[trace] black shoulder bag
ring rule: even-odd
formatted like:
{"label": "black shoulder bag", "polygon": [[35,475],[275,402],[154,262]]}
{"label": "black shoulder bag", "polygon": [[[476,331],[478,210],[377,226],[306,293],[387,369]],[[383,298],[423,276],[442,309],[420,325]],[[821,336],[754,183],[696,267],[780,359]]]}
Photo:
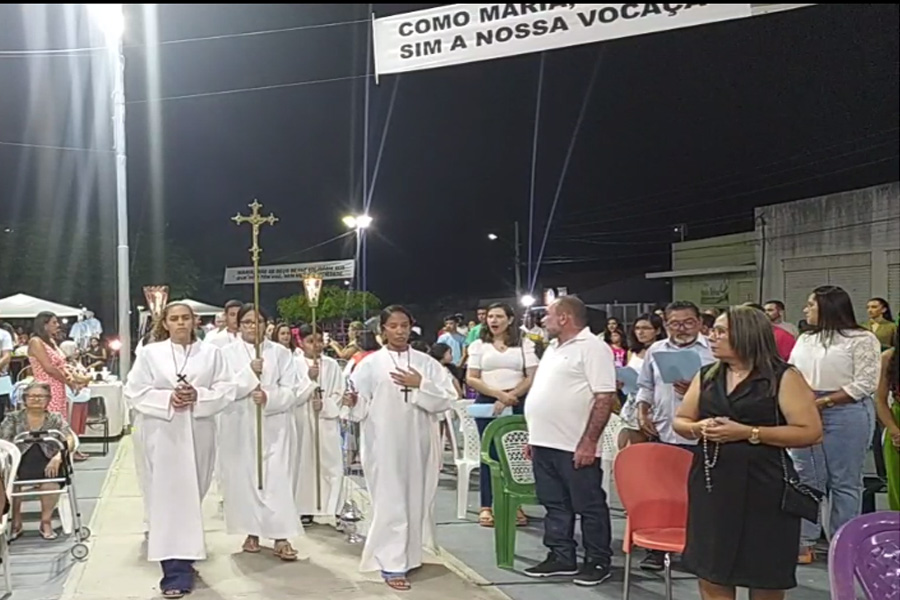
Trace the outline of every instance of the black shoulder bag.
{"label": "black shoulder bag", "polygon": [[[779,448],[783,472],[784,488],[781,503],[781,509],[786,513],[815,523],[819,522],[820,504],[825,494],[821,491],[803,483],[796,477],[792,477],[788,469],[785,449]],[[780,423],[778,402],[776,397],[775,410],[775,421],[777,427]],[[814,454],[810,454],[814,473],[816,469]]]}

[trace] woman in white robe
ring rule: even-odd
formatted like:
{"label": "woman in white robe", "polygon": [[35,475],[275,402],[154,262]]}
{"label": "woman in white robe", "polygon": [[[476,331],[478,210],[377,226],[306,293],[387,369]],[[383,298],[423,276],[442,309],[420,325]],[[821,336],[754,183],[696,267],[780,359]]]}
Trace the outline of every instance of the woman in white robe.
{"label": "woman in white robe", "polygon": [[[295,356],[302,374],[313,382],[308,391],[310,401],[295,409],[295,415],[299,438],[299,470],[295,492],[303,524],[310,524],[315,517],[328,517],[329,521],[336,516],[340,506],[344,472],[340,418],[346,381],[339,364],[333,359],[323,355],[324,341],[320,331],[313,336],[311,326],[305,325],[300,328],[301,347]],[[316,484],[315,419],[319,420],[319,454],[320,468],[318,490]]]}
{"label": "woman in white robe", "polygon": [[[294,495],[297,457],[297,436],[293,413],[295,406],[308,396],[302,393],[311,385],[308,380],[300,376],[296,361],[286,348],[269,340],[261,341],[261,359],[256,359],[254,342],[259,334],[261,340],[265,323],[251,303],[242,307],[238,315],[241,339],[226,346],[222,351],[236,386],[235,400],[219,417],[219,433],[223,442],[220,446],[219,462],[226,526],[229,534],[247,534],[242,550],[248,553],[260,553],[260,537],[274,540],[274,554],[283,561],[295,561],[298,555],[289,540],[303,533]],[[256,405],[263,405],[263,489],[258,489]]]}
{"label": "woman in white robe", "polygon": [[427,354],[412,349],[407,345],[413,319],[405,308],[393,305],[383,310],[380,320],[385,347],[361,360],[350,378],[355,403],[350,418],[361,423],[361,459],[373,510],[360,568],[364,571],[380,570],[387,584],[397,590],[409,590],[408,572],[422,565],[424,547],[434,548],[433,504],[437,488],[441,451],[439,443],[438,422],[457,395],[447,370]]}
{"label": "woman in white robe", "polygon": [[123,395],[135,413],[134,430],[136,444],[141,448],[141,475],[148,529],[148,561],[160,561],[163,572],[160,588],[165,598],[180,598],[192,591],[194,583],[193,561],[206,559],[202,507],[202,501],[210,486],[216,454],[216,431],[215,416],[233,401],[235,390],[220,350],[196,340],[193,327],[194,314],[188,305],[175,302],[167,306],[159,323],[158,339],[165,340],[144,346],[128,376]]}

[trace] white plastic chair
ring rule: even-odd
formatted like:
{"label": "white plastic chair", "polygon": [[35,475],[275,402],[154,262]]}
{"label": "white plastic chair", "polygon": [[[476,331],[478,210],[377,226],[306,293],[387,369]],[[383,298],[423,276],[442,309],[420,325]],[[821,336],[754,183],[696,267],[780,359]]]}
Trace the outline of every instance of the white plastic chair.
{"label": "white plastic chair", "polygon": [[457,519],[466,519],[470,478],[473,471],[480,466],[481,439],[474,418],[468,415],[467,408],[475,402],[469,398],[453,402],[452,408],[459,420],[460,432],[462,436],[462,448],[460,448],[451,422],[449,427],[454,454],[454,460],[457,470]]}
{"label": "white plastic chair", "polygon": [[610,493],[610,487],[614,461],[618,451],[618,435],[625,426],[625,422],[617,415],[611,412],[609,420],[600,439],[601,453],[601,464],[603,473],[602,482],[602,487],[608,496]]}
{"label": "white plastic chair", "polygon": [[6,590],[8,594],[12,592],[12,584],[10,568],[11,564],[8,541],[11,534],[12,495],[15,477],[21,458],[21,453],[15,445],[5,440],[0,440],[0,469],[5,487],[6,498],[9,505],[9,511],[0,517],[0,558],[2,558]]}

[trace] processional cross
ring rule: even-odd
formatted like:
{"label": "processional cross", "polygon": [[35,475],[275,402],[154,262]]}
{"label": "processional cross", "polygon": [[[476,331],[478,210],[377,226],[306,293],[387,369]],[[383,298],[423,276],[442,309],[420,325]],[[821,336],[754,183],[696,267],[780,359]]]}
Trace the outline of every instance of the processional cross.
{"label": "processional cross", "polygon": [[[271,213],[265,217],[260,214],[261,204],[255,199],[249,206],[251,212],[248,217],[239,213],[231,219],[238,225],[249,223],[252,229],[252,244],[249,250],[253,266],[254,307],[259,320],[259,287],[260,283],[259,270],[259,258],[261,251],[259,244],[259,230],[262,225],[273,225],[279,220]],[[263,479],[262,406],[257,404],[256,419],[257,441],[257,463],[258,489],[263,490]],[[261,338],[262,327],[258,324],[256,329],[255,346],[255,359],[261,359]]]}

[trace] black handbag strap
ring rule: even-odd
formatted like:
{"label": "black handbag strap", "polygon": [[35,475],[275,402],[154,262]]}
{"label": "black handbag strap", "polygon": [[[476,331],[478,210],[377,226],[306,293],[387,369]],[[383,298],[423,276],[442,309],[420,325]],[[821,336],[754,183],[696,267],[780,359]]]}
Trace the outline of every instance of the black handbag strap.
{"label": "black handbag strap", "polygon": [[[787,452],[786,448],[780,448],[780,456],[783,469],[783,478],[785,482],[789,482],[793,481],[789,474],[786,458]],[[779,378],[779,383],[774,403],[775,411],[775,427],[780,426],[780,408],[778,400],[778,396],[780,393],[781,380]],[[815,480],[818,481],[817,471],[815,459],[815,454],[812,450],[810,453],[811,464]]]}

